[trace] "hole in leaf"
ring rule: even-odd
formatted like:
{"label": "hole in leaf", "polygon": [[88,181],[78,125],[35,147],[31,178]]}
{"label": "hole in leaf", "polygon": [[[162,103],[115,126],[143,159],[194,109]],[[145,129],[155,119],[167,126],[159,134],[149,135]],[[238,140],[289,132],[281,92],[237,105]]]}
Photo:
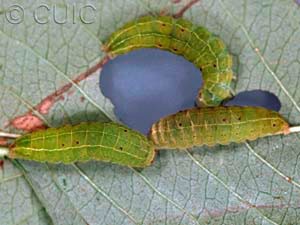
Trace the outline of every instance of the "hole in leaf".
{"label": "hole in leaf", "polygon": [[130,127],[147,135],[151,125],[163,117],[185,109],[194,107],[194,102],[198,93],[198,89],[201,88],[201,73],[197,67],[182,57],[170,52],[157,49],[142,49],[132,51],[127,54],[121,55],[106,63],[101,71],[100,79],[99,83],[102,94],[110,99],[113,105],[115,106],[114,111],[119,120]]}
{"label": "hole in leaf", "polygon": [[279,111],[281,107],[281,103],[277,96],[270,92],[261,90],[254,90],[250,91],[244,91],[239,93],[232,99],[226,102],[225,103],[226,106],[238,105],[239,106],[257,106],[261,107],[278,112]]}

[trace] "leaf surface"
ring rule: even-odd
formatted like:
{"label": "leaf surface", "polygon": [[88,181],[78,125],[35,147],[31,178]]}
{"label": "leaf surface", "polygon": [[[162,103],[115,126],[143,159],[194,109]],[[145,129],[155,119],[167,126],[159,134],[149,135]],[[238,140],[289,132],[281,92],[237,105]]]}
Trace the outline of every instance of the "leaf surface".
{"label": "leaf surface", "polygon": [[[299,136],[294,134],[287,136],[280,136],[265,138],[249,143],[225,146],[193,148],[193,152],[161,151],[152,166],[140,172],[132,169],[99,162],[69,165],[51,165],[32,162],[4,160],[4,165],[0,172],[0,224],[185,224],[296,224],[299,219],[300,186],[299,167]],[[96,9],[94,14],[85,12],[88,19],[94,19],[94,23],[88,24],[81,23],[76,15],[75,22],[69,21],[65,24],[59,24],[52,19],[51,13],[55,6],[58,18],[64,18],[65,7],[71,7],[73,3],[69,1],[44,1],[50,8],[50,12],[38,8],[42,2],[30,1],[22,4],[24,11],[24,20],[18,24],[10,24],[5,17],[13,4],[10,0],[1,2],[0,25],[0,129],[11,132],[29,131],[31,127],[58,126],[67,123],[75,124],[81,121],[114,119],[112,104],[99,92],[98,77],[101,67],[99,63],[105,56],[100,47],[110,34],[125,23],[143,15],[165,11],[173,14],[179,11],[190,1],[148,0],[104,0],[97,3],[93,1],[80,1],[75,7],[78,13],[80,8],[87,4],[93,5]],[[300,124],[299,61],[300,18],[299,7],[295,2],[278,0],[262,1],[219,0],[215,1],[203,0],[195,4],[184,13],[184,17],[195,23],[206,27],[223,39],[234,57],[234,70],[237,75],[235,92],[257,89],[268,90],[277,95],[282,103],[281,113],[293,124]],[[40,18],[49,19],[47,24],[37,24],[33,16],[36,9]],[[79,79],[89,68],[94,68],[87,78]]]}

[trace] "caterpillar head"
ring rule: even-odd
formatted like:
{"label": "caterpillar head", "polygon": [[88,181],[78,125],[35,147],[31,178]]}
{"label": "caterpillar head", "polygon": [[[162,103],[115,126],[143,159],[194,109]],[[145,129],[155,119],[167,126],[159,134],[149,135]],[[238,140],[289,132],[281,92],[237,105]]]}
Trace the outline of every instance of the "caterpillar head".
{"label": "caterpillar head", "polygon": [[289,125],[283,118],[279,117],[272,119],[271,122],[271,133],[278,134],[286,134],[290,133],[289,129]]}

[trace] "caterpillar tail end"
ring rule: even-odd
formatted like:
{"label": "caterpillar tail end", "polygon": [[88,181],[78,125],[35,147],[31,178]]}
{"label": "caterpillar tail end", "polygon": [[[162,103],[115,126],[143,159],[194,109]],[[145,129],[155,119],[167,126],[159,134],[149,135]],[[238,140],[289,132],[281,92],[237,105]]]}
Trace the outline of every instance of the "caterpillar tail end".
{"label": "caterpillar tail end", "polygon": [[101,46],[100,47],[101,51],[106,52],[106,54],[109,50],[108,46],[105,44]]}
{"label": "caterpillar tail end", "polygon": [[100,47],[100,48],[102,52],[106,53],[106,54],[109,59],[113,59],[115,56],[111,53],[110,52],[110,48],[105,44]]}

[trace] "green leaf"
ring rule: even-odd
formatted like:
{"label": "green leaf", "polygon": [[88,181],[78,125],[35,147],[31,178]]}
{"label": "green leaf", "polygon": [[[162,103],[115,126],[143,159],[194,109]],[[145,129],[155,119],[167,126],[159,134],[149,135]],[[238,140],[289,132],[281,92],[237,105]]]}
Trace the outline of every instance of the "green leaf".
{"label": "green leaf", "polygon": [[[299,169],[299,136],[293,135],[265,138],[249,143],[210,148],[204,147],[191,149],[192,154],[187,151],[161,151],[153,165],[141,171],[101,162],[93,162],[68,166],[43,164],[26,161],[15,161],[5,160],[0,179],[0,224],[185,224],[296,224],[299,219],[300,184]],[[99,63],[104,56],[100,49],[103,41],[116,29],[130,20],[149,13],[155,14],[165,11],[173,14],[179,11],[190,1],[152,0],[105,0],[97,2],[81,1],[75,7],[78,16],[80,7],[90,4],[96,8],[95,14],[91,11],[85,13],[86,18],[94,18],[94,22],[90,24],[81,23],[76,15],[74,23],[70,17],[66,24],[55,23],[53,16],[54,6],[59,20],[64,19],[66,7],[72,7],[73,3],[68,1],[55,1],[19,3],[24,8],[24,20],[18,24],[12,24],[7,21],[7,14],[15,2],[5,1],[1,3],[0,16],[0,129],[11,132],[18,132],[43,125],[58,126],[67,123],[78,123],[78,121],[115,119],[112,105],[99,91],[98,85]],[[293,124],[300,124],[299,61],[299,7],[295,2],[278,0],[262,1],[218,0],[214,1],[202,0],[195,4],[184,13],[184,17],[195,23],[206,27],[225,41],[234,57],[234,70],[237,75],[235,88],[236,92],[255,89],[269,90],[280,98],[282,105],[281,113]],[[40,19],[49,19],[47,24],[38,24],[33,17],[36,9]],[[86,79],[77,80],[80,74],[85,72],[90,68],[94,68]],[[51,9],[39,8],[42,3]]]}

